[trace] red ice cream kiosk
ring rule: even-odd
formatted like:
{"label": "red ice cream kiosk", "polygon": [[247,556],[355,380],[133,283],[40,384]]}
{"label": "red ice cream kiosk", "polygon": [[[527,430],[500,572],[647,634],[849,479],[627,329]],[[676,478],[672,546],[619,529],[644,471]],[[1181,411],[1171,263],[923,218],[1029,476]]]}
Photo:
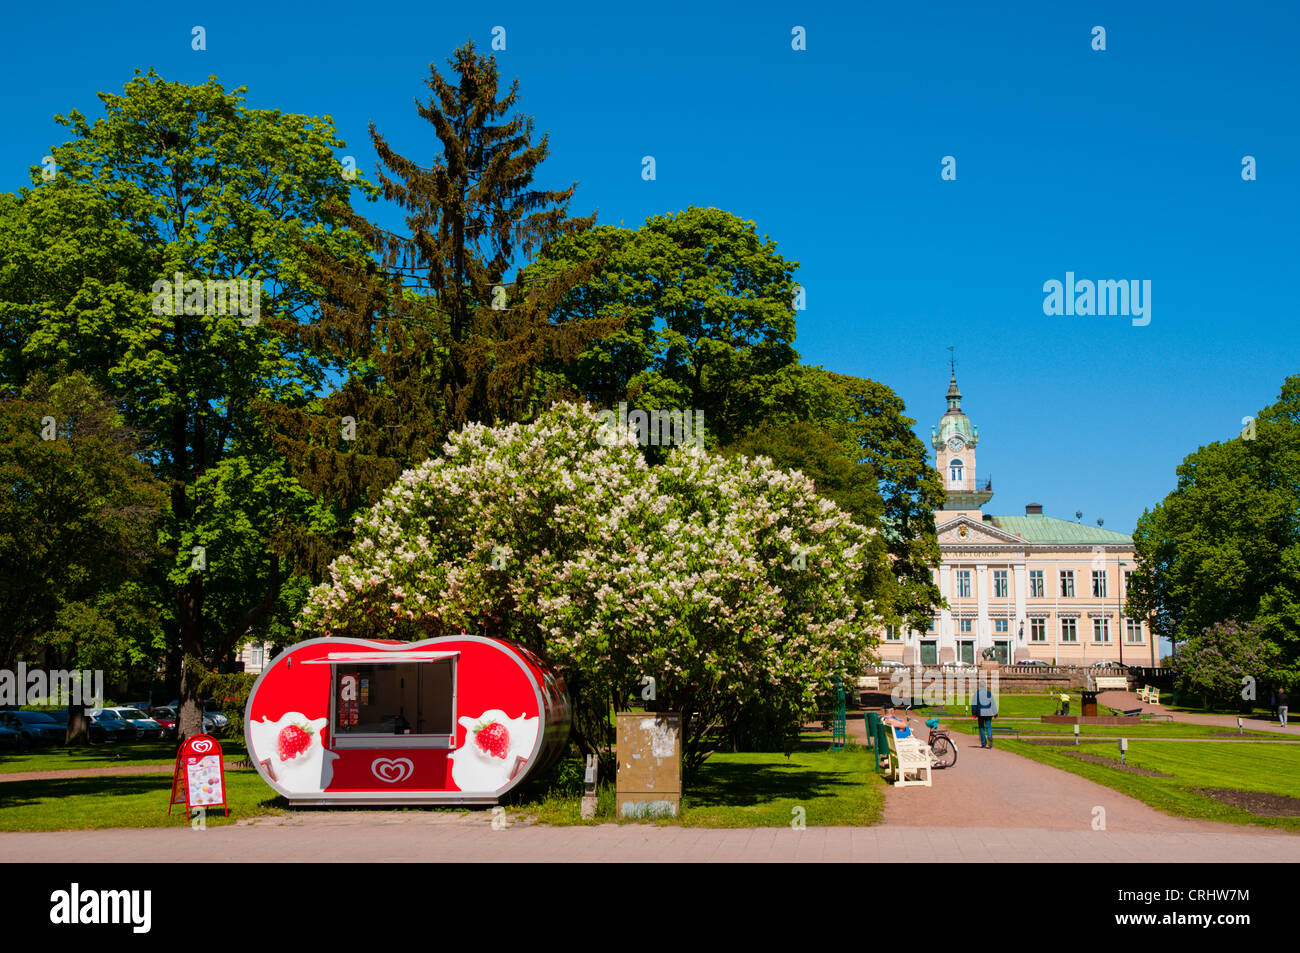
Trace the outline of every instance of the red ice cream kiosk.
{"label": "red ice cream kiosk", "polygon": [[562,754],[568,739],[571,709],[562,679],[540,659],[522,646],[489,637],[458,635],[412,643],[328,637],[300,642],[279,655],[257,680],[249,696],[244,730],[250,757],[264,780],[292,803],[302,805],[477,804],[494,803],[532,771],[546,769]]}

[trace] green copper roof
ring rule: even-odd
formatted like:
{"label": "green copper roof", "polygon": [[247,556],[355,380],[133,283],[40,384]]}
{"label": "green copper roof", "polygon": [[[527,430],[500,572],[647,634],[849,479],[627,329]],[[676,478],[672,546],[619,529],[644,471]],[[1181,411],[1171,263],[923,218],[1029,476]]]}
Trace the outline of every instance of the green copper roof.
{"label": "green copper roof", "polygon": [[979,439],[977,429],[973,427],[969,418],[961,409],[961,395],[955,377],[951,379],[946,397],[948,409],[941,418],[937,428],[932,428],[932,446],[940,450],[953,434],[960,434],[968,445],[976,446]]}
{"label": "green copper roof", "polygon": [[963,413],[945,414],[940,420],[937,439],[940,445],[944,444],[953,434],[961,434],[968,444],[974,444],[975,440],[970,419]]}
{"label": "green copper roof", "polygon": [[1132,544],[1131,536],[1102,528],[1040,515],[1016,516],[996,516],[991,517],[993,525],[1007,532],[1018,534],[1025,540],[1031,542],[1091,543],[1112,544]]}

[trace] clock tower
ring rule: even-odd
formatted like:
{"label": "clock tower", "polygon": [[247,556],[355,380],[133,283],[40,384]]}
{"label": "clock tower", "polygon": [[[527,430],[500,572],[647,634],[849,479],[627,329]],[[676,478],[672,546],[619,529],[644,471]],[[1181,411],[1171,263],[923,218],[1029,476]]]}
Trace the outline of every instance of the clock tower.
{"label": "clock tower", "polygon": [[961,395],[954,375],[950,381],[946,397],[947,409],[936,428],[932,428],[931,444],[935,451],[934,467],[942,474],[947,495],[945,510],[979,510],[993,495],[990,480],[981,485],[977,483],[975,452],[979,437],[978,432],[961,408]]}

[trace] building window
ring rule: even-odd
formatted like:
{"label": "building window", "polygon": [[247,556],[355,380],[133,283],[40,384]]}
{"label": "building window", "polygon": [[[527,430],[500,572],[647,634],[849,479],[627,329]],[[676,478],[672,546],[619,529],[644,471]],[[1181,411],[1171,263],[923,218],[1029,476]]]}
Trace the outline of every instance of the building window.
{"label": "building window", "polygon": [[1092,596],[1095,598],[1107,598],[1107,578],[1105,570],[1093,570],[1091,575],[1092,583]]}
{"label": "building window", "polygon": [[1110,643],[1109,623],[1108,618],[1093,618],[1093,639],[1094,643]]}
{"label": "building window", "polygon": [[1043,570],[1031,570],[1029,573],[1030,597],[1041,598],[1044,596],[1044,574]]}
{"label": "building window", "polygon": [[1008,591],[1008,581],[1007,570],[994,570],[993,576],[994,588],[994,596],[998,598],[1003,598],[1007,597]]}
{"label": "building window", "polygon": [[901,633],[898,626],[890,625],[886,629],[886,641],[901,641]]}
{"label": "building window", "polygon": [[953,484],[962,482],[963,476],[963,462],[959,459],[953,459],[950,463],[950,480]]}
{"label": "building window", "polygon": [[1060,619],[1060,628],[1061,632],[1060,639],[1061,642],[1077,643],[1078,639],[1077,630],[1077,620],[1072,618]]}
{"label": "building window", "polygon": [[1134,619],[1126,619],[1126,640],[1130,643],[1143,643],[1142,625],[1140,620]]}
{"label": "building window", "polygon": [[264,647],[260,644],[249,647],[249,667],[260,668],[264,666]]}
{"label": "building window", "polygon": [[970,570],[958,570],[956,574],[957,579],[958,597],[969,598],[971,595],[971,575]]}
{"label": "building window", "polygon": [[1030,620],[1031,636],[1031,642],[1046,643],[1046,620],[1042,618],[1034,618]]}
{"label": "building window", "polygon": [[959,619],[959,632],[963,634],[971,634],[973,630],[973,620],[969,619]]}
{"label": "building window", "polygon": [[1003,619],[994,620],[994,633],[1005,634],[1009,632],[1009,620]]}
{"label": "building window", "polygon": [[1075,596],[1074,585],[1074,574],[1073,570],[1060,570],[1060,595],[1064,598],[1071,598]]}
{"label": "building window", "polygon": [[935,627],[936,621],[932,616],[928,621],[927,629],[927,633],[935,632]]}

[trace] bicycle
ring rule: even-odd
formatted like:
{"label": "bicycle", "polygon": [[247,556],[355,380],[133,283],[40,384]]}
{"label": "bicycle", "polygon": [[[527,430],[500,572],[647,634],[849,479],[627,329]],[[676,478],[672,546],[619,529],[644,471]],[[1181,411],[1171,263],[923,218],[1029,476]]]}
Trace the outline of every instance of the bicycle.
{"label": "bicycle", "polygon": [[931,749],[933,760],[933,767],[940,769],[955,765],[957,758],[957,747],[947,732],[948,731],[938,728],[938,718],[930,718],[925,721],[926,726],[930,728],[930,734],[927,742]]}

